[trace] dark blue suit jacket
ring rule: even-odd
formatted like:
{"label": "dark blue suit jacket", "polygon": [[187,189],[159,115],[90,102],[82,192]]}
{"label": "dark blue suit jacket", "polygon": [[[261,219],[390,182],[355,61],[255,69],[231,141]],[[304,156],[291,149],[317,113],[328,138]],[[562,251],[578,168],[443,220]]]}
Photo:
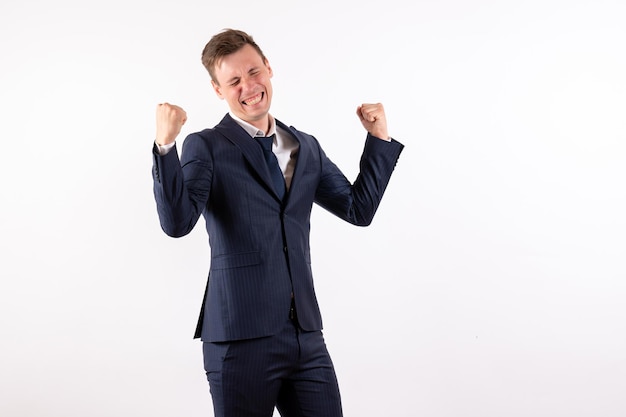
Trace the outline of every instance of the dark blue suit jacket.
{"label": "dark blue suit jacket", "polygon": [[180,161],[175,148],[163,157],[154,151],[154,192],[161,225],[166,234],[173,237],[184,236],[192,230],[201,214],[205,217],[211,252],[209,279],[195,336],[213,342],[254,338],[272,335],[280,329],[288,315],[293,295],[300,325],[305,331],[322,330],[322,321],[315,294],[311,270],[309,241],[310,215],[314,202],[348,222],[363,226],[370,224],[403,147],[397,141],[387,142],[368,135],[360,164],[360,173],[353,185],[327,157],[314,137],[276,121],[277,125],[291,133],[300,146],[289,193],[282,202],[275,194],[261,147],[227,114],[216,127],[191,134],[184,141]]}

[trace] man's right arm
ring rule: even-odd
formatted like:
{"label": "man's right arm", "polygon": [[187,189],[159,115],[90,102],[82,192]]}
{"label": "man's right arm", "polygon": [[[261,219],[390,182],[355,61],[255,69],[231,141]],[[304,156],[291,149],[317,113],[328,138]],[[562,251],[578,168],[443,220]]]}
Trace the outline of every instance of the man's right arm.
{"label": "man's right arm", "polygon": [[206,158],[207,152],[204,146],[204,142],[198,135],[190,135],[185,141],[183,154],[186,159],[183,169],[174,142],[187,118],[183,108],[165,103],[157,106],[157,134],[153,149],[153,166],[154,194],[161,227],[166,234],[172,237],[180,237],[189,233],[195,225],[207,201],[210,187],[210,165]]}

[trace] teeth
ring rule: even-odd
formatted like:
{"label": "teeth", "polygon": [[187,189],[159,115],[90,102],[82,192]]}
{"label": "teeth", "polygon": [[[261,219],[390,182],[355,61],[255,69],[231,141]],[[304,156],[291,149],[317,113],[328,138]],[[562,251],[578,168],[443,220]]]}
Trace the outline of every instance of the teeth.
{"label": "teeth", "polygon": [[254,105],[260,102],[263,96],[263,94],[259,94],[259,95],[251,99],[244,102],[245,104],[250,105]]}

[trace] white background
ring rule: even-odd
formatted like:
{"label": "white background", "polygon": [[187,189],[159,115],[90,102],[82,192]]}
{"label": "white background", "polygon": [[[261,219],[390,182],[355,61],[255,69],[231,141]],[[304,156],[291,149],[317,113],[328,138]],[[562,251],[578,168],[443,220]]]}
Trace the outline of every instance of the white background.
{"label": "white background", "polygon": [[252,33],[274,68],[274,116],[317,137],[329,156],[354,180],[365,134],[354,113],[360,102],[382,102],[387,110],[390,133],[406,146],[373,224],[366,229],[347,225],[316,206],[312,221],[313,265],[328,345],[339,377],[346,416],[510,417],[626,416],[626,54],[626,3],[621,0],[461,1],[259,1],[219,2],[179,0],[35,1],[3,0],[0,10],[0,122],[2,141],[0,164],[0,415],[8,417],[211,416],[212,408],[202,364],[200,342],[191,340],[210,262],[202,220],[188,237],[172,240],[160,230],[152,193],[151,158],[155,104],[166,100],[183,106],[190,116],[181,136],[217,124],[228,108],[216,98],[199,58],[210,36],[229,26]]}

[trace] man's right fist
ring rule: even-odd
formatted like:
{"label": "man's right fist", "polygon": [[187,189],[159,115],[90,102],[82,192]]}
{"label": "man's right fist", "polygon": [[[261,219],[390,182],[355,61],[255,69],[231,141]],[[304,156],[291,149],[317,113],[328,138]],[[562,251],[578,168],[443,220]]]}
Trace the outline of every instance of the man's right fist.
{"label": "man's right fist", "polygon": [[186,112],[181,107],[167,103],[162,103],[157,105],[156,114],[156,143],[161,146],[174,142],[187,118]]}

